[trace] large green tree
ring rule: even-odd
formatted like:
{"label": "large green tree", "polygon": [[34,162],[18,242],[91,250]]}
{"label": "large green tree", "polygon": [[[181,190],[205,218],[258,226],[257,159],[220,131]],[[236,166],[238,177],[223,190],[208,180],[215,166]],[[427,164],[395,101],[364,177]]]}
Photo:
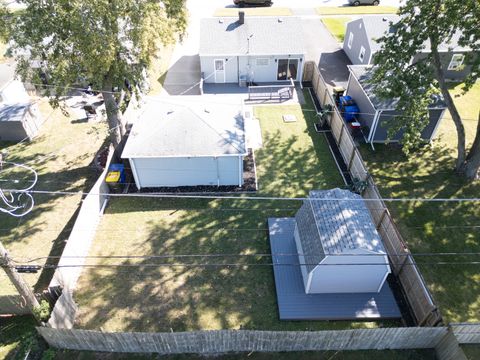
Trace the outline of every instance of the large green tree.
{"label": "large green tree", "polygon": [[[92,88],[101,90],[105,103],[112,143],[117,147],[124,132],[121,119],[121,101],[124,97],[111,89],[121,92],[125,87],[125,83],[138,84],[145,80],[145,72],[157,52],[159,45],[173,42],[177,34],[183,33],[186,27],[186,17],[185,0],[18,0],[27,8],[14,14],[3,13],[3,18],[7,36],[17,60],[17,71],[24,79],[39,83],[38,70],[32,67],[32,60],[41,61],[43,70],[48,76],[49,83],[54,85],[48,88],[53,104],[58,106],[60,97],[66,94],[66,88],[78,86],[79,83],[92,84]],[[24,57],[25,50],[29,51],[30,56]]]}
{"label": "large green tree", "polygon": [[[470,179],[478,178],[480,165],[480,114],[475,138],[469,149],[466,143],[464,123],[452,98],[444,74],[446,69],[440,53],[442,47],[460,34],[458,44],[463,47],[468,47],[473,50],[467,53],[463,66],[471,67],[471,71],[464,83],[463,91],[468,91],[478,79],[480,70],[480,0],[408,0],[399,10],[400,20],[394,24],[391,31],[379,40],[383,44],[381,49],[375,56],[375,68],[372,81],[378,95],[382,97],[399,98],[398,108],[403,111],[403,116],[396,118],[396,124],[391,130],[391,134],[403,128],[405,135],[402,141],[407,153],[421,142],[420,133],[428,123],[428,108],[433,94],[437,93],[441,94],[455,125],[458,139],[455,171]],[[411,60],[427,46],[431,47],[424,57]]]}

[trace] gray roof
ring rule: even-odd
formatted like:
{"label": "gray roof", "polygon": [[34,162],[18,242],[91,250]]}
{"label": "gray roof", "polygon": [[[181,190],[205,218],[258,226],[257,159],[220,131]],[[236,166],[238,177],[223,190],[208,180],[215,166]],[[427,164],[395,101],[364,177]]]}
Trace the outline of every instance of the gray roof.
{"label": "gray roof", "polygon": [[[386,33],[394,31],[390,24],[398,22],[401,16],[395,15],[384,15],[380,16],[365,16],[352,22],[362,22],[368,39],[370,47],[373,53],[381,49],[381,44],[375,41],[386,34]],[[460,31],[456,31],[448,43],[445,42],[441,44],[438,49],[440,51],[447,51],[451,50],[458,51],[470,51],[469,47],[460,46],[458,43],[462,33]],[[430,52],[430,41],[425,41],[423,52]]]}
{"label": "gray roof", "polygon": [[[370,100],[375,109],[380,110],[395,110],[399,99],[382,99],[376,95],[372,84],[369,83],[372,74],[371,70],[373,66],[359,65],[349,65],[348,67],[352,75],[356,78]],[[438,97],[432,98],[432,102],[430,106],[430,110],[436,108],[441,109],[446,108],[445,102],[441,96],[436,96]]]}
{"label": "gray roof", "polygon": [[189,106],[168,104],[152,101],[146,105],[133,126],[122,154],[122,158],[149,157],[179,157],[204,156],[244,155],[246,151],[244,127],[244,121],[238,108],[231,105],[212,105],[192,104]]}
{"label": "gray roof", "polygon": [[302,30],[302,26],[300,18],[294,17],[286,17],[282,18],[272,17],[250,17],[246,16],[244,24],[240,25],[237,18],[206,18],[201,20],[200,41],[200,47],[199,52],[200,56],[207,55],[218,55],[222,56],[247,54],[254,55],[273,55],[304,54],[305,50],[303,42]]}
{"label": "gray roof", "polygon": [[18,121],[22,122],[25,118],[25,114],[29,111],[30,104],[12,104],[4,105],[0,104],[0,122],[8,121],[12,122],[14,121]]}
{"label": "gray roof", "polygon": [[311,191],[308,198],[304,203],[296,216],[297,226],[303,251],[313,262],[306,267],[309,272],[327,255],[355,253],[356,250],[362,249],[374,253],[384,254],[385,250],[380,237],[374,225],[369,211],[361,196],[346,190],[337,189],[330,190],[319,190]]}
{"label": "gray roof", "polygon": [[0,63],[0,91],[9,83],[15,78],[15,63]]}

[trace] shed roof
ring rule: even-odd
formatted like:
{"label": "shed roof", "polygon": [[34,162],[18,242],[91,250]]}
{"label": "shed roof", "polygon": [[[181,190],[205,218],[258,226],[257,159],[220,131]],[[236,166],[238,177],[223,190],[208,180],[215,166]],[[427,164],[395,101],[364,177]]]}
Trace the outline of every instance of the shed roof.
{"label": "shed roof", "polygon": [[1,64],[0,62],[0,91],[2,91],[6,85],[12,81],[15,77],[15,64],[13,63],[5,63]]}
{"label": "shed roof", "polygon": [[234,106],[220,105],[207,105],[197,104],[187,105],[167,104],[151,101],[146,105],[133,126],[122,154],[122,158],[151,157],[183,157],[208,156],[244,155],[246,151],[244,128],[244,120],[238,108]]}
{"label": "shed roof", "polygon": [[[398,99],[383,99],[377,96],[376,95],[372,84],[369,83],[372,74],[371,70],[373,66],[359,65],[348,65],[350,72],[355,78],[363,89],[375,109],[380,110],[395,110],[398,103]],[[443,98],[440,96],[436,96],[438,97],[432,98],[432,102],[430,106],[431,109],[437,108],[442,109],[446,108]]]}
{"label": "shed roof", "polygon": [[[326,255],[355,253],[359,248],[373,253],[384,254],[385,250],[380,237],[374,225],[369,211],[360,195],[339,188],[330,190],[316,190],[310,192],[309,199],[305,200],[303,205],[296,217],[301,242],[304,253],[312,262],[306,269],[310,272]],[[298,216],[303,217],[309,212],[314,221],[299,221]],[[305,234],[315,234],[312,236],[305,236]]]}
{"label": "shed roof", "polygon": [[201,20],[200,37],[200,47],[199,52],[200,56],[207,55],[218,55],[222,56],[247,54],[252,55],[273,55],[304,54],[305,50],[301,32],[302,27],[300,18],[294,17],[286,17],[282,18],[274,17],[250,17],[246,16],[244,24],[240,25],[237,17],[219,18],[206,18]]}
{"label": "shed roof", "polygon": [[7,121],[12,122],[17,121],[21,122],[25,119],[25,115],[29,110],[31,104],[25,103],[21,104],[0,104],[0,122],[5,122]]}

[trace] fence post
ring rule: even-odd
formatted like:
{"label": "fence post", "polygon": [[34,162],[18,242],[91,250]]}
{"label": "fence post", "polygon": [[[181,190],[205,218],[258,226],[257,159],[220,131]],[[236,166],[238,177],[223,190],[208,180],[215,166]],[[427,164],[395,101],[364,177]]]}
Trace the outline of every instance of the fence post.
{"label": "fence post", "polygon": [[440,360],[468,360],[460,346],[455,336],[450,328],[448,328],[447,333],[443,336],[435,347],[435,351],[436,357]]}
{"label": "fence post", "polygon": [[356,149],[354,147],[352,150],[352,153],[349,160],[348,166],[347,168],[349,172],[351,169],[351,167],[353,163],[354,158],[356,153]]}
{"label": "fence post", "polygon": [[380,230],[382,223],[387,213],[388,212],[386,208],[384,208],[384,209],[381,216],[379,221],[376,227],[377,231]]}
{"label": "fence post", "polygon": [[342,124],[342,126],[339,137],[338,142],[339,148],[341,148],[341,143],[343,135],[345,129],[345,125],[343,121]]}

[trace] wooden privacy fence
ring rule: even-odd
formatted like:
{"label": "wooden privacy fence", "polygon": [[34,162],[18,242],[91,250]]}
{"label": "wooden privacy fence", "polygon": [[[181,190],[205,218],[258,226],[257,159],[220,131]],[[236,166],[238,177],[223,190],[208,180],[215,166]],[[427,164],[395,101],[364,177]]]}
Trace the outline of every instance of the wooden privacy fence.
{"label": "wooden privacy fence", "polygon": [[27,305],[24,299],[19,295],[5,295],[0,297],[0,314],[8,314],[23,315],[30,314],[30,310]]}
{"label": "wooden privacy fence", "polygon": [[330,105],[334,109],[327,120],[342,157],[352,177],[368,182],[368,187],[362,195],[365,199],[375,224],[382,238],[390,259],[392,270],[402,285],[402,289],[409,303],[417,324],[421,326],[436,326],[442,322],[441,316],[409,250],[399,231],[372,178],[369,174],[367,168],[343,119],[336,107],[328,87],[314,62],[306,62],[303,81],[310,81],[322,108]]}
{"label": "wooden privacy fence", "polygon": [[[110,352],[174,354],[187,353],[209,354],[233,352],[270,352],[293,351],[359,350],[406,349],[436,348],[451,333],[447,327],[422,327],[365,329],[320,331],[296,331],[292,332],[281,331],[226,330],[161,333],[112,333],[88,330],[64,329],[55,329],[43,327],[37,327],[38,331],[51,346],[65,349]],[[459,345],[454,341],[452,347]]]}
{"label": "wooden privacy fence", "polygon": [[463,344],[480,344],[480,323],[455,323],[450,325],[452,329],[454,334],[458,341]]}

